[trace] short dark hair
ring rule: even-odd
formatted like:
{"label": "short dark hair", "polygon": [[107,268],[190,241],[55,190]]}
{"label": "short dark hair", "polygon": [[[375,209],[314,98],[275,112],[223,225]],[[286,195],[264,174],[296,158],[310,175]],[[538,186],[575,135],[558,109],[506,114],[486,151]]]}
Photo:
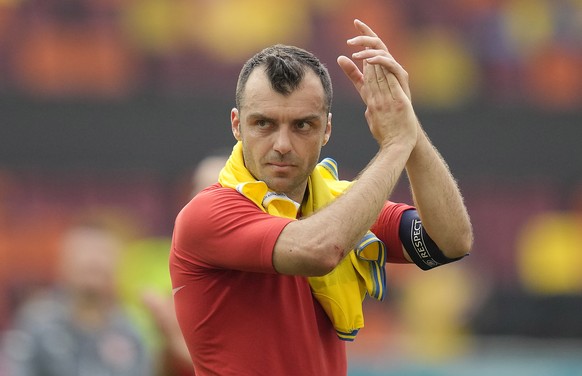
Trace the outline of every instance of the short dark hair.
{"label": "short dark hair", "polygon": [[306,69],[310,69],[319,77],[323,87],[327,106],[327,112],[330,112],[333,94],[331,79],[328,70],[319,60],[315,55],[298,47],[279,44],[266,48],[256,54],[244,64],[239,75],[236,90],[236,107],[240,109],[242,105],[243,93],[249,77],[255,68],[265,66],[265,71],[271,83],[272,88],[277,92],[284,95],[288,95],[299,86],[305,74]]}

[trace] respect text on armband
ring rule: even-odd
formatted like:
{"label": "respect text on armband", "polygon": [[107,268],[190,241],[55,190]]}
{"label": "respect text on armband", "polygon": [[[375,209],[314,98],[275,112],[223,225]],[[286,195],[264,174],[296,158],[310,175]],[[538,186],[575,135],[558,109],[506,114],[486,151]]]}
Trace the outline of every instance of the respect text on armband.
{"label": "respect text on armband", "polygon": [[412,242],[415,249],[417,253],[424,263],[432,267],[436,267],[440,264],[434,260],[429,253],[426,248],[426,246],[422,237],[422,224],[421,220],[415,219],[414,218],[412,228]]}

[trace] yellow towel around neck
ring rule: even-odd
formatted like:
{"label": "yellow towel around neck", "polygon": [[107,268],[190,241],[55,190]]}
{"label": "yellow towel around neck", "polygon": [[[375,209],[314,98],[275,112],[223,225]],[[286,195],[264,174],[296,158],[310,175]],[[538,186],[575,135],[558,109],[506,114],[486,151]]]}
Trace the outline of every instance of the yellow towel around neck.
{"label": "yellow towel around neck", "polygon": [[[352,342],[358,332],[364,325],[362,303],[367,293],[378,300],[383,300],[385,292],[385,275],[386,247],[370,230],[362,239],[357,247],[331,272],[324,276],[308,278],[312,293],[330,318],[339,338]],[[235,189],[254,203],[265,212],[275,216],[295,219],[300,208],[303,216],[308,216],[332,201],[348,188],[351,182],[339,181],[336,161],[328,157],[318,164],[308,179],[308,198],[302,206],[283,194],[270,191],[264,181],[257,181],[245,167],[242,152],[242,145],[239,141],[234,147],[231,155],[219,176],[219,183],[224,187]]]}

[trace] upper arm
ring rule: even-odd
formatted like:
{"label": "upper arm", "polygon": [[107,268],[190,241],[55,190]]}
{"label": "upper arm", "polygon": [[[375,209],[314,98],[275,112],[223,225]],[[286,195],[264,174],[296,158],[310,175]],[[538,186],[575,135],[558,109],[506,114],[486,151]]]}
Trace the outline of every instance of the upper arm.
{"label": "upper arm", "polygon": [[463,257],[452,258],[446,257],[425,231],[417,212],[414,207],[404,204],[398,204],[387,201],[376,222],[371,229],[377,237],[385,243],[387,247],[387,261],[394,263],[414,263],[421,269],[426,270],[461,259]]}
{"label": "upper arm", "polygon": [[394,263],[407,263],[411,262],[406,252],[400,239],[399,232],[400,222],[403,212],[410,209],[415,209],[412,206],[405,204],[386,201],[386,202],[378,218],[372,227],[371,230],[377,237],[385,243],[387,250],[387,262]]}
{"label": "upper arm", "polygon": [[227,188],[218,188],[198,195],[184,208],[177,218],[174,231],[173,246],[176,256],[199,266],[258,272],[274,272],[272,257],[273,249],[279,235],[283,229],[292,219],[276,217],[263,212],[257,206],[234,190]]}
{"label": "upper arm", "polygon": [[419,267],[424,270],[428,270],[433,268],[459,260],[465,256],[454,257],[452,258],[446,255],[432,239],[423,226],[419,213],[415,210],[407,210],[402,214],[400,222],[400,239],[410,259]]}

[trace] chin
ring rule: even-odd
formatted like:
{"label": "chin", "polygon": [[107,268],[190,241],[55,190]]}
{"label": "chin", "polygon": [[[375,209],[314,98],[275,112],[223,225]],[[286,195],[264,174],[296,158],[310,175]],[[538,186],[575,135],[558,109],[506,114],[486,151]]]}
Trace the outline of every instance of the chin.
{"label": "chin", "polygon": [[287,184],[281,181],[281,179],[277,178],[272,178],[270,179],[264,180],[270,190],[280,193],[286,193],[288,192],[290,188],[289,184]]}

